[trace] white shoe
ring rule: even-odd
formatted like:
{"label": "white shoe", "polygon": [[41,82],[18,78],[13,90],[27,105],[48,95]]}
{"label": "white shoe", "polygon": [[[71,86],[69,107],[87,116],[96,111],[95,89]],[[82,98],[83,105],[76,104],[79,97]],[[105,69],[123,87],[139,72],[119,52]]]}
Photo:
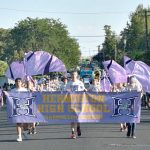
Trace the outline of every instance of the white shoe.
{"label": "white shoe", "polygon": [[22,137],[18,137],[17,140],[17,142],[22,142]]}
{"label": "white shoe", "polygon": [[71,137],[72,139],[76,139],[76,134],[72,134]]}
{"label": "white shoe", "polygon": [[136,136],[132,136],[133,139],[136,139]]}

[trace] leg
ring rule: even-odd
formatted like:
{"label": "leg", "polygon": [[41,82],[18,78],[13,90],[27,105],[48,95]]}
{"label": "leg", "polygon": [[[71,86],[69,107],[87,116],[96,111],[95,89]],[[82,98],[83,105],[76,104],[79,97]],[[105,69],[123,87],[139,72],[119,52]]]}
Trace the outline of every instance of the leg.
{"label": "leg", "polygon": [[18,136],[17,140],[18,142],[22,141],[22,124],[21,123],[17,123],[16,128],[16,129]]}
{"label": "leg", "polygon": [[120,123],[120,131],[122,132],[124,130],[123,127],[123,123]]}
{"label": "leg", "polygon": [[71,129],[72,133],[71,138],[76,139],[75,128],[75,123],[73,121],[71,124]]}
{"label": "leg", "polygon": [[125,131],[127,131],[127,127],[126,123],[123,123],[123,127]]}
{"label": "leg", "polygon": [[131,136],[134,138],[136,138],[135,135],[136,123],[132,123],[131,126]]}
{"label": "leg", "polygon": [[131,123],[127,123],[127,137],[130,137],[131,133]]}
{"label": "leg", "polygon": [[36,134],[37,132],[36,133],[36,128],[35,124],[37,123],[32,123],[31,127],[32,131],[32,134]]}
{"label": "leg", "polygon": [[80,123],[77,123],[77,132],[78,136],[82,136],[81,135]]}

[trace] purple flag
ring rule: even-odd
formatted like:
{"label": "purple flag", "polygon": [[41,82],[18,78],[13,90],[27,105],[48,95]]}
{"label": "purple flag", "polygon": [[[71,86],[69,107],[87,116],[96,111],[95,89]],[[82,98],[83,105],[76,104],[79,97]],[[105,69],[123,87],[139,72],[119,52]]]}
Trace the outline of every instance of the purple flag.
{"label": "purple flag", "polygon": [[26,74],[25,70],[24,63],[23,61],[14,61],[16,62],[12,62],[6,72],[6,76],[9,78],[13,79],[13,80],[17,78],[22,78],[23,79],[24,78]]}
{"label": "purple flag", "polygon": [[42,51],[30,52],[32,51],[28,52],[25,56],[25,63],[26,67],[27,75],[33,75],[42,74],[46,74],[50,72],[66,72],[66,70],[65,66],[62,61],[57,58],[56,56],[52,55],[51,55],[47,52]]}
{"label": "purple flag", "polygon": [[29,51],[25,56],[24,61],[18,61],[12,62],[9,68],[7,69],[6,74],[7,77],[12,79],[21,78],[27,80],[28,80],[28,77],[26,76],[31,76],[41,74],[46,74],[50,72],[66,72],[66,70],[65,66],[61,60],[60,60],[55,56],[43,51],[39,51],[33,52]]}
{"label": "purple flag", "polygon": [[101,75],[100,85],[103,93],[104,92],[110,92],[111,90],[111,84],[109,79],[107,75],[105,75],[107,74],[103,72],[102,77]]}
{"label": "purple flag", "polygon": [[150,67],[148,65],[141,61],[136,61],[129,59],[131,58],[125,57],[124,58],[125,70],[126,68],[127,72],[130,76],[133,75],[136,77],[141,84],[145,92],[150,92]]}
{"label": "purple flag", "polygon": [[107,60],[109,61],[104,61],[103,63],[104,67],[108,74],[110,78],[113,83],[126,83],[127,81],[127,77],[126,70],[121,66],[113,60]]}

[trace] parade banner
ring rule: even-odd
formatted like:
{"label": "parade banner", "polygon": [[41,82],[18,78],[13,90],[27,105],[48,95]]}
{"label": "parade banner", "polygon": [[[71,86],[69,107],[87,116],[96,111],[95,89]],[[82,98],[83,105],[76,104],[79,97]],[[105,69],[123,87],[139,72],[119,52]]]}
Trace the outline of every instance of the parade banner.
{"label": "parade banner", "polygon": [[106,93],[92,92],[46,92],[19,92],[15,93],[9,92],[7,96],[7,113],[9,122],[18,123],[43,122],[54,124],[65,124],[73,122],[78,122],[85,123],[90,122],[90,123],[94,122],[99,123],[113,123],[131,122],[140,123],[141,102],[140,97],[140,93],[136,92],[122,92],[118,93],[110,92]]}

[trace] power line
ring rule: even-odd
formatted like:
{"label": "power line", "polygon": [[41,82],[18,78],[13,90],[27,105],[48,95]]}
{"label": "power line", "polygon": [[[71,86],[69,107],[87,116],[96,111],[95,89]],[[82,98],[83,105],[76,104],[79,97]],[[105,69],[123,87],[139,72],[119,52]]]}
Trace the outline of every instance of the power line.
{"label": "power line", "polygon": [[[80,37],[78,38],[82,37],[80,38],[84,37],[82,38],[86,37],[89,38],[93,38],[106,37],[106,35],[70,35],[70,37]],[[143,35],[142,34],[144,33],[139,34],[141,33],[135,34],[137,35],[129,33],[128,35],[132,35],[132,37],[142,37]],[[122,37],[122,35],[119,35],[115,34],[116,37]]]}
{"label": "power line", "polygon": [[96,40],[92,41],[94,40],[82,40],[82,43],[95,43],[99,41]]}
{"label": "power line", "polygon": [[23,10],[19,9],[5,8],[0,8],[0,10],[14,11],[19,12],[29,12],[38,13],[36,12],[44,13],[59,14],[65,14],[80,15],[95,15],[110,14],[117,14],[130,13],[128,12],[118,11],[114,11],[108,12],[110,11],[98,12],[63,12],[53,11],[49,11],[35,10],[36,11],[30,10]]}
{"label": "power line", "polygon": [[83,35],[78,35],[80,36],[76,35],[78,36],[74,35],[76,36],[70,36],[73,37],[94,37],[92,38],[97,37],[105,37],[105,35],[85,35],[87,36]]}

